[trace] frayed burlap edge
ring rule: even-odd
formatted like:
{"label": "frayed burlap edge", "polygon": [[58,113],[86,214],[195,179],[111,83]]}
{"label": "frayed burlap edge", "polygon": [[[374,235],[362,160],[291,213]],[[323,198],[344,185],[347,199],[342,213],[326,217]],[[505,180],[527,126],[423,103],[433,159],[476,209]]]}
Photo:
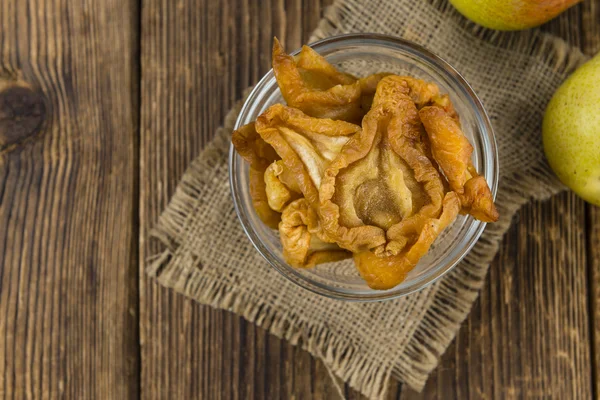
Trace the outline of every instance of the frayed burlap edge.
{"label": "frayed burlap edge", "polygon": [[[223,127],[218,130],[214,139],[192,163],[184,175],[168,207],[160,217],[157,226],[150,234],[164,243],[165,250],[149,259],[148,274],[157,278],[160,283],[204,304],[232,311],[294,345],[298,345],[323,361],[336,375],[364,394],[372,398],[384,397],[391,377],[397,378],[417,390],[421,390],[429,374],[451,341],[470,310],[482,285],[490,263],[496,254],[503,235],[509,228],[512,216],[524,204],[531,200],[530,188],[542,182],[548,190],[536,194],[535,199],[544,199],[564,189],[544,164],[510,177],[502,176],[497,197],[501,219],[498,223],[488,226],[477,244],[461,264],[439,282],[432,305],[427,311],[395,367],[375,364],[367,355],[357,353],[351,343],[330,334],[326,327],[303,322],[294,315],[283,315],[278,311],[222,282],[208,279],[196,270],[183,267],[185,259],[178,263],[168,263],[174,257],[193,257],[179,252],[179,247],[189,216],[194,214],[197,201],[209,179],[207,171],[227,158],[231,132],[241,106],[240,102],[228,113]],[[567,44],[553,36],[533,31],[519,34],[490,31],[464,20],[461,28],[487,41],[490,46],[497,46],[535,56],[561,73],[569,73],[586,60],[584,55],[572,51]],[[343,32],[344,17],[359,7],[355,0],[338,0],[326,10],[324,16],[310,41]],[[432,0],[433,5],[445,12],[454,12],[445,0]]]}

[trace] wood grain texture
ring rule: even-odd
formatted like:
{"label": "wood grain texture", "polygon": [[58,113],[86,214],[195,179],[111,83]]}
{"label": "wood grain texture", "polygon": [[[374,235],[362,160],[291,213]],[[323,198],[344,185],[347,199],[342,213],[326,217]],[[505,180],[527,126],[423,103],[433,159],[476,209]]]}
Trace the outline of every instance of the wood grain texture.
{"label": "wood grain texture", "polygon": [[[600,396],[600,208],[587,203],[586,207],[587,215],[586,235],[587,235],[588,264],[590,288],[590,334],[592,341],[592,376],[594,391],[596,397]],[[600,53],[600,1],[585,2],[582,6],[582,19],[584,23],[582,30],[583,41],[582,47],[585,52],[591,56]]]}
{"label": "wood grain texture", "polygon": [[588,253],[590,291],[590,328],[592,343],[593,366],[592,371],[592,376],[595,393],[598,394],[600,389],[600,207],[596,207],[588,205],[587,221],[588,237],[587,245]]}
{"label": "wood grain texture", "polygon": [[[242,95],[243,90],[255,83],[270,67],[270,53],[273,35],[278,37],[292,50],[305,42],[318,21],[325,3],[317,0],[273,0],[261,3],[254,1],[191,1],[150,0],[143,2],[142,13],[141,194],[141,260],[157,251],[156,243],[147,241],[148,232],[166,205],[186,167],[213,135],[227,111]],[[140,282],[142,359],[141,396],[145,399],[187,398],[220,399],[288,399],[331,399],[337,391],[325,367],[304,352],[227,312],[202,306],[159,286],[142,274]],[[346,388],[351,397],[354,393]]]}
{"label": "wood grain texture", "polygon": [[136,398],[139,387],[138,373],[137,264],[137,229],[134,223],[134,207],[137,203],[137,160],[136,131],[138,110],[137,99],[137,6],[133,0],[76,1],[58,0],[2,0],[0,4],[0,397],[8,399],[43,398],[106,399]]}

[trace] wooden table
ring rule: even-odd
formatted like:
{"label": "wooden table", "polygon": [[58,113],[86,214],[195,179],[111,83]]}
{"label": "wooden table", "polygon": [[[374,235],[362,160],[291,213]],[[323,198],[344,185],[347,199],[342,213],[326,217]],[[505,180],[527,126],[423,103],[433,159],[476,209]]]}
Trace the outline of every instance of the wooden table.
{"label": "wooden table", "polygon": [[[276,34],[291,50],[307,40],[328,1],[310,0],[221,0],[1,0],[0,5],[0,399],[46,398],[99,399],[218,399],[332,398],[336,390],[322,362],[228,313],[201,306],[157,285],[143,274],[144,259],[157,251],[156,243],[148,240],[148,231],[166,205],[188,163],[199,153],[243,89],[256,82],[269,69],[271,38]],[[517,214],[494,262],[479,300],[421,395],[395,384],[389,398],[471,398],[554,397],[562,399],[586,399],[597,396],[600,374],[600,211],[567,192],[547,202],[529,204]],[[600,50],[600,0],[588,0],[543,27],[592,54]],[[346,387],[347,398],[360,397]]]}

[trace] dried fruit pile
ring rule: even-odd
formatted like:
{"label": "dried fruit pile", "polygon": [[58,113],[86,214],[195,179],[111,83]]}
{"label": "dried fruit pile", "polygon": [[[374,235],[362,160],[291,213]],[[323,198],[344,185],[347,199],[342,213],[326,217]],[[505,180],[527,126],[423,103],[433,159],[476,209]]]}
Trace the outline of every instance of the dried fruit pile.
{"label": "dried fruit pile", "polygon": [[358,79],[335,68],[307,45],[296,57],[288,56],[275,38],[273,50],[273,68],[280,90],[288,105],[277,104],[270,107],[251,124],[244,126],[233,133],[232,141],[237,151],[250,165],[250,190],[256,212],[265,224],[279,230],[284,256],[291,266],[303,268],[352,257],[363,279],[372,289],[387,289],[398,285],[428,250],[436,238],[462,212],[485,222],[493,222],[499,219],[490,190],[484,178],[478,175],[471,161],[472,147],[461,130],[459,119],[448,96],[441,95],[437,85],[409,77],[381,73]]}

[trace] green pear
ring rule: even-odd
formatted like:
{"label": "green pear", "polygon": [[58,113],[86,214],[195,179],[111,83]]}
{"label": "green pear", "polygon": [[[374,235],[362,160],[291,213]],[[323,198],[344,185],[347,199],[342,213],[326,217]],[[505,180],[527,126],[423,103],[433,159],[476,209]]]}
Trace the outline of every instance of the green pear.
{"label": "green pear", "polygon": [[596,205],[600,205],[600,53],[583,65],[565,81],[553,96],[546,110],[542,126],[544,150],[550,165],[560,180],[586,201]]}
{"label": "green pear", "polygon": [[555,17],[571,6],[582,0],[449,0],[462,15],[477,23],[488,28],[500,30],[519,30],[526,29],[540,25]]}

